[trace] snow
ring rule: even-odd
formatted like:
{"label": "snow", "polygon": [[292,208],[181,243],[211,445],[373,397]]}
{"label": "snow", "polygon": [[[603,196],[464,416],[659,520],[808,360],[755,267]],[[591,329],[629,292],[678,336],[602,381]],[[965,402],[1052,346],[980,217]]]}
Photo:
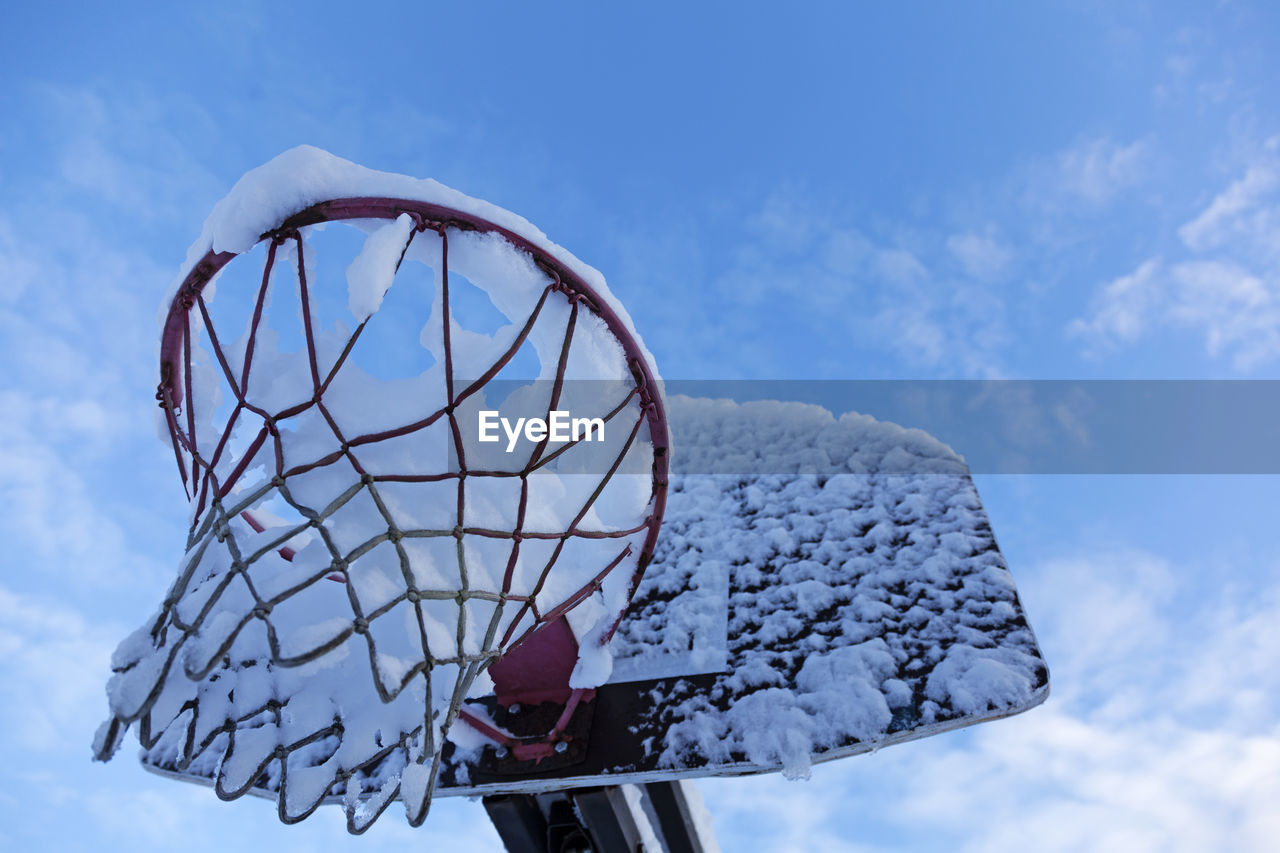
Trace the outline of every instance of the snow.
{"label": "snow", "polygon": [[1024,653],[1011,649],[979,649],[969,645],[956,645],[947,651],[946,657],[934,668],[927,681],[925,691],[929,698],[940,703],[948,703],[961,713],[978,714],[994,707],[1024,702],[1029,698],[1030,686],[1022,676],[1027,664]]}
{"label": "snow", "polygon": [[[661,677],[677,659],[722,645],[725,667],[707,691],[691,691],[679,680],[660,682],[651,690],[652,720],[636,737],[652,737],[657,763],[674,773],[704,765],[777,770],[800,779],[823,754],[899,740],[907,733],[1020,711],[1045,697],[1047,674],[966,468],[954,451],[924,434],[851,413],[838,418],[819,407],[777,402],[743,403],[675,397],[666,401],[680,453],[672,482],[659,550],[614,641],[615,668],[631,677]],[[727,629],[717,626],[708,607],[720,595],[727,599]]]}
{"label": "snow", "polygon": [[[214,207],[178,281],[208,252],[247,253],[285,218],[317,202],[345,197],[392,197],[453,207],[515,232],[585,280],[596,296],[579,304],[522,250],[497,233],[454,229],[417,232],[414,217],[324,223],[251,255],[275,258],[264,286],[261,271],[232,275],[241,258],[230,260],[193,314],[191,406],[199,455],[217,463],[197,472],[187,555],[160,611],[117,649],[107,695],[114,723],[99,730],[94,752],[108,758],[134,722],[150,765],[211,776],[222,793],[235,797],[263,777],[279,792],[281,815],[302,816],[327,795],[343,793],[352,827],[374,818],[387,798],[400,794],[414,823],[424,816],[456,698],[493,690],[484,666],[530,626],[531,616],[515,601],[498,606],[515,540],[455,529],[517,530],[522,479],[495,475],[519,470],[526,462],[482,457],[466,427],[490,386],[443,412],[450,383],[456,392],[497,364],[541,304],[526,341],[538,363],[525,388],[493,401],[499,407],[541,411],[569,338],[566,377],[590,382],[566,388],[559,406],[589,417],[604,416],[635,384],[620,341],[595,311],[610,307],[650,363],[627,315],[599,275],[515,215],[437,184],[369,170],[304,145],[249,173]],[[629,450],[624,443],[643,413],[635,399],[620,409],[609,440],[574,447],[528,477],[529,511],[522,530],[557,535],[521,546],[510,593],[536,596],[544,614],[581,593],[610,563],[618,566],[567,617],[584,651],[572,684],[590,689],[608,678],[613,662],[603,640],[624,607],[652,508],[652,449],[643,430]],[[502,318],[495,328],[468,327],[452,296],[468,289]],[[378,348],[406,322],[413,352]],[[626,449],[619,475],[597,496],[603,474]],[[554,545],[565,552],[544,584],[540,582]],[[381,479],[421,475],[444,477],[433,483]],[[444,311],[446,240],[451,311]]]}
{"label": "snow", "polygon": [[401,776],[401,785],[400,794],[405,806],[407,814],[413,815],[425,809],[429,794],[430,766],[420,763],[411,763],[404,770]]}
{"label": "snow", "polygon": [[720,849],[715,836],[712,818],[699,789],[693,782],[686,780],[678,782],[688,807],[689,819],[692,825],[692,835],[700,841],[705,853],[720,853]]}
{"label": "snow", "polygon": [[665,848],[659,841],[650,819],[649,813],[643,807],[644,795],[639,787],[635,785],[621,785],[620,790],[628,806],[629,814],[634,818],[639,837],[639,849],[643,851],[660,851]]}
{"label": "snow", "polygon": [[[345,311],[375,335],[397,295],[398,266],[426,264],[426,316],[409,319],[425,367],[415,375],[381,375],[379,362],[347,360],[321,390],[304,345],[285,352],[286,329],[260,329],[246,393],[251,402],[216,468],[219,478],[244,468],[233,489],[194,516],[187,553],[161,610],[117,649],[107,693],[113,720],[95,737],[95,754],[108,758],[135,722],[150,767],[213,779],[222,793],[237,796],[256,782],[279,796],[283,815],[302,816],[324,798],[342,798],[351,828],[366,826],[398,794],[412,823],[424,817],[446,738],[460,745],[449,778],[466,780],[481,750],[451,727],[451,698],[480,695],[493,687],[475,665],[500,651],[480,639],[522,635],[533,618],[519,606],[495,604],[510,562],[512,595],[534,595],[544,614],[577,593],[618,554],[632,554],[566,617],[582,649],[570,685],[593,688],[608,680],[716,672],[706,691],[677,678],[656,683],[646,697],[652,711],[634,731],[653,765],[678,773],[707,766],[772,770],[803,779],[813,762],[856,746],[875,746],[916,731],[1015,712],[1044,697],[1048,677],[962,458],[924,433],[810,405],[678,398],[667,401],[681,473],[672,475],[663,536],[630,612],[608,648],[601,642],[626,605],[644,529],[621,537],[523,538],[513,560],[514,539],[454,531],[459,521],[497,531],[515,528],[520,489],[528,488],[525,533],[596,532],[631,531],[650,511],[652,450],[636,399],[621,408],[617,423],[644,426],[617,474],[598,497],[599,472],[620,450],[630,426],[600,444],[581,443],[522,481],[492,477],[504,460],[466,434],[458,445],[448,420],[409,430],[442,404],[445,384],[442,239],[403,216],[392,222],[350,223],[365,236],[345,269]],[[621,401],[631,376],[620,346],[599,317],[554,290],[529,256],[491,234],[447,230],[451,272],[486,294],[504,322],[482,331],[449,316],[455,379],[475,378],[508,346],[543,292],[549,298],[529,336],[540,380],[554,375],[572,315],[575,321],[567,365],[561,408],[598,415],[600,400]],[[631,322],[597,273],[551,243],[523,219],[437,184],[372,171],[303,146],[250,173],[213,209],[183,275],[208,251],[244,252],[286,217],[318,201],[347,196],[392,196],[447,205],[498,223],[550,252],[588,282],[630,330]],[[198,448],[209,457],[236,394],[208,351],[196,363],[193,393]],[[310,308],[321,374],[341,350],[343,322],[324,315],[318,290]],[[492,402],[503,413],[538,411],[545,403],[546,381]],[[297,245],[283,243],[271,287],[297,286]],[[465,457],[471,473],[435,482],[384,482],[380,475],[446,475]],[[302,262],[314,282],[316,230],[304,229]],[[450,413],[462,420],[489,403],[479,393]],[[542,578],[550,555],[561,546],[557,570]],[[229,359],[245,359],[244,334]]]}
{"label": "snow", "polygon": [[[610,305],[629,333],[639,341],[631,316],[609,290],[602,274],[547,238],[545,234],[522,217],[483,200],[478,200],[430,179],[421,179],[369,169],[307,144],[284,151],[269,162],[246,173],[213,208],[164,301],[160,317],[162,323],[178,287],[207,252],[245,252],[289,216],[319,202],[350,197],[385,197],[421,201],[445,206],[486,219],[517,234],[564,263]],[[655,359],[640,345],[652,369]]]}
{"label": "snow", "polygon": [[407,214],[402,214],[394,221],[377,229],[366,241],[362,250],[347,268],[346,275],[348,283],[349,309],[358,322],[363,322],[379,309],[386,292],[390,289],[402,255],[406,248],[414,227],[414,220]]}

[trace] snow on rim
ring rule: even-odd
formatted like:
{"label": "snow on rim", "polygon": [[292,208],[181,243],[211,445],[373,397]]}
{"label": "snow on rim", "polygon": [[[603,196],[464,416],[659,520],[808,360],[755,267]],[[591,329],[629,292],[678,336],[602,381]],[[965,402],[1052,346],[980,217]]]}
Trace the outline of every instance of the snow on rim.
{"label": "snow on rim", "polygon": [[580,278],[613,310],[644,356],[655,379],[660,379],[655,361],[622,303],[613,295],[601,273],[549,239],[547,235],[523,217],[484,200],[473,198],[436,181],[369,169],[311,145],[301,145],[285,151],[241,177],[226,196],[215,204],[196,241],[191,245],[181,269],[169,287],[160,310],[159,324],[163,326],[179,287],[206,254],[226,252],[243,253],[290,216],[321,202],[352,197],[377,196],[442,205],[489,221],[511,231],[558,260]]}

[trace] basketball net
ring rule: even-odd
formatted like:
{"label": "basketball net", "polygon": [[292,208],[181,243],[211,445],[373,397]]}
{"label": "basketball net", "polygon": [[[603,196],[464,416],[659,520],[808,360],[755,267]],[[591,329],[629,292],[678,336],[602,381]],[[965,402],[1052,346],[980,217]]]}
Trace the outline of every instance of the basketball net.
{"label": "basketball net", "polygon": [[[158,613],[116,651],[109,694],[112,715],[94,744],[97,758],[109,759],[134,723],[148,762],[166,772],[209,777],[222,799],[273,791],[283,822],[302,820],[327,798],[342,796],[350,832],[362,832],[397,797],[415,826],[425,818],[443,757],[489,741],[535,762],[563,748],[569,721],[608,670],[605,648],[652,554],[666,496],[668,428],[646,354],[609,305],[569,267],[514,231],[448,207],[403,199],[349,198],[314,205],[286,220],[238,263],[262,262],[237,293],[229,274],[236,253],[208,251],[181,284],[165,319],[158,398],[166,431],[192,510],[186,557]],[[474,438],[477,413],[512,405],[547,416],[561,409],[603,421],[612,441],[600,448],[579,437],[556,444],[548,434],[514,454]],[[347,271],[354,331],[327,323],[316,239],[351,224],[367,235]],[[467,698],[495,693],[499,702],[552,701],[563,709],[549,730],[529,738],[507,733]],[[460,325],[454,306],[461,286],[480,288],[504,316],[502,328],[483,334]],[[376,341],[412,321],[432,362],[419,372],[400,370],[393,347]],[[429,269],[420,298],[390,306],[410,262]],[[497,391],[521,356],[533,352],[539,373],[504,396]],[[286,333],[271,322],[286,303],[296,305],[297,328]],[[403,308],[413,302],[426,313],[415,321]]]}

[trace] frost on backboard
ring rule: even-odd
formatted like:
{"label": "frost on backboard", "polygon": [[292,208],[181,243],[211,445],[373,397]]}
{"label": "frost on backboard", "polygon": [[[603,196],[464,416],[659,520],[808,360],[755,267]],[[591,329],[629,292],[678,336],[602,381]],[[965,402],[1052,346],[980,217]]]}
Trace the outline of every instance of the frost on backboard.
{"label": "frost on backboard", "polygon": [[[209,217],[168,303],[162,348],[161,423],[191,501],[191,533],[179,576],[156,615],[117,649],[108,690],[112,717],[99,732],[94,752],[107,759],[135,723],[148,768],[213,784],[224,799],[255,792],[276,798],[282,821],[301,820],[322,802],[342,802],[352,831],[362,831],[397,797],[414,824],[423,820],[432,793],[476,794],[768,770],[804,776],[809,764],[1027,709],[1045,698],[1048,676],[964,464],[950,449],[917,432],[809,406],[673,399],[670,408],[676,447],[691,474],[669,478],[668,417],[652,358],[601,277],[517,216],[433,183],[374,172],[303,147],[247,175]],[[474,428],[482,411],[546,415],[561,409],[608,423],[601,442],[527,438],[511,453],[481,441]],[[524,696],[553,708],[530,728]]]}

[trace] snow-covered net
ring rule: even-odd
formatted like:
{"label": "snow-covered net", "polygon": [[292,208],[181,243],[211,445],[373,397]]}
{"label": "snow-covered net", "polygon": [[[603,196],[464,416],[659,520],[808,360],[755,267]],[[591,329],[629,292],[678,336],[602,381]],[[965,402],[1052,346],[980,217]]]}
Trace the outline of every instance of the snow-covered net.
{"label": "snow-covered net", "polygon": [[[118,647],[108,691],[112,717],[97,734],[95,755],[109,759],[133,723],[150,760],[213,781],[219,797],[234,799],[262,782],[277,791],[280,819],[301,821],[327,797],[343,796],[350,832],[361,832],[398,796],[415,826],[425,818],[446,740],[464,699],[492,692],[488,665],[549,623],[565,618],[581,650],[571,687],[594,688],[610,674],[606,646],[651,556],[665,503],[667,434],[653,368],[621,309],[566,262],[510,228],[428,199],[344,198],[298,208],[248,250],[219,251],[216,236],[182,282],[166,317],[159,396],[164,426],[193,509],[186,557],[158,613]],[[527,440],[516,453],[481,442],[474,425],[482,410],[550,414],[558,409],[605,422],[598,440]]]}

